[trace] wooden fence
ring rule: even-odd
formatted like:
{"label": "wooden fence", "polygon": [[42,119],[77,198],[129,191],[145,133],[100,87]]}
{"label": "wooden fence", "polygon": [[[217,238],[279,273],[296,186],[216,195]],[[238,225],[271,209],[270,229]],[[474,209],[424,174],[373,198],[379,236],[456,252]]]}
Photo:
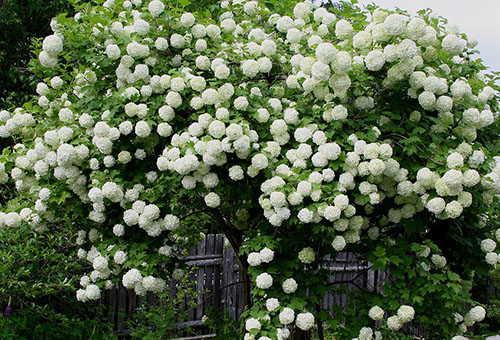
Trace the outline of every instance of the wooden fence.
{"label": "wooden fence", "polygon": [[[194,331],[197,336],[182,339],[208,339],[212,337],[209,333],[209,329],[203,325],[202,319],[208,309],[213,308],[226,311],[233,320],[237,320],[243,311],[244,305],[240,296],[239,269],[233,249],[224,247],[224,236],[219,234],[209,234],[197,247],[193,248],[189,256],[183,259],[187,264],[196,268],[191,274],[190,279],[195,284],[194,288],[198,294],[195,307],[189,307],[188,300],[184,302],[183,310],[188,310],[188,319],[179,321],[178,328],[189,328]],[[328,269],[332,272],[329,282],[340,282],[334,285],[334,289],[343,286],[350,291],[361,288],[379,291],[386,277],[386,273],[370,270],[362,265],[349,253],[341,252],[338,257],[330,262]],[[149,293],[147,297],[141,297],[121,286],[116,286],[103,295],[102,304],[109,307],[109,321],[114,324],[115,332],[118,336],[126,336],[130,333],[127,329],[126,321],[144,301],[154,304],[159,302],[155,296]],[[333,305],[347,306],[347,294],[329,295],[324,296],[323,307],[329,311]],[[175,295],[175,287],[171,286],[171,296]]]}

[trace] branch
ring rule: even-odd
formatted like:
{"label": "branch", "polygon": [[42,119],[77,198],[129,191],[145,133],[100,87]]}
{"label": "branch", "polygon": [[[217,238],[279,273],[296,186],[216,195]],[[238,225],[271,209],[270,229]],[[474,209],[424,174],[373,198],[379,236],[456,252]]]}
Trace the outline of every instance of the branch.
{"label": "branch", "polygon": [[[204,304],[209,298],[213,296],[216,292],[214,291],[207,295],[201,302],[194,306],[184,311],[184,313],[186,313]],[[251,282],[249,281],[236,281],[238,282],[234,282],[227,285],[219,288],[219,291],[234,285]]]}
{"label": "branch", "polygon": [[[372,266],[368,267],[366,267],[361,270],[359,270],[355,276],[351,279],[349,280],[345,280],[329,282],[326,286],[330,286],[336,284],[349,283],[355,285],[357,288],[358,286],[359,285],[355,284],[355,280],[363,274],[364,274],[370,270],[371,270]],[[344,272],[347,265],[347,260],[344,267]]]}

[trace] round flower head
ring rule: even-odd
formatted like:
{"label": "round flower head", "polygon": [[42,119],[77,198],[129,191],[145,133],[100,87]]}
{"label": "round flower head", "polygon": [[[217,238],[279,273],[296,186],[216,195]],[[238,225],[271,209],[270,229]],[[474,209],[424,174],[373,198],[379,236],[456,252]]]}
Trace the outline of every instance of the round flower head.
{"label": "round flower head", "polygon": [[309,264],[315,261],[315,253],[312,248],[310,248],[308,247],[303,249],[299,252],[298,257],[301,262],[305,264]]}
{"label": "round flower head", "polygon": [[46,37],[43,41],[42,47],[44,52],[46,53],[50,56],[55,57],[63,51],[63,42],[59,36],[57,35],[51,35]]}
{"label": "round flower head", "polygon": [[383,309],[378,306],[373,306],[369,311],[369,316],[372,320],[377,321],[382,320],[384,317],[385,311],[384,313]]}
{"label": "round flower head", "polygon": [[483,321],[486,315],[486,310],[481,306],[477,306],[473,308],[468,312],[468,315],[472,321],[477,322]]}
{"label": "round flower head", "polygon": [[400,319],[402,323],[406,323],[412,320],[415,314],[415,313],[414,309],[411,306],[403,305],[398,309],[397,314]]}
{"label": "round flower head", "polygon": [[294,293],[298,287],[298,285],[294,279],[292,278],[288,278],[290,279],[286,279],[282,284],[283,291],[288,294]]}
{"label": "round flower head", "polygon": [[312,328],[314,325],[315,320],[313,314],[308,312],[309,313],[299,313],[296,318],[296,326],[302,330],[306,331]]}
{"label": "round flower head", "polygon": [[266,307],[269,312],[271,312],[275,311],[280,307],[280,303],[279,303],[278,299],[274,298],[270,298],[266,300]]}
{"label": "round flower head", "polygon": [[258,320],[254,318],[249,318],[245,323],[245,328],[248,332],[249,331],[253,329],[261,329],[261,324]]}
{"label": "round flower head", "polygon": [[387,319],[387,326],[390,330],[394,330],[396,331],[400,329],[403,325],[403,323],[399,316],[395,315],[390,317]]}
{"label": "round flower head", "polygon": [[261,264],[262,262],[262,258],[259,252],[253,252],[249,254],[247,258],[247,261],[250,266],[257,266]]}
{"label": "round flower head", "polygon": [[292,323],[295,319],[295,313],[293,309],[286,307],[280,312],[279,317],[279,321],[284,325],[288,325]]}
{"label": "round flower head", "polygon": [[261,273],[263,274],[258,275],[256,279],[256,286],[261,289],[267,289],[271,287],[273,283],[273,279],[272,276],[266,273]]}

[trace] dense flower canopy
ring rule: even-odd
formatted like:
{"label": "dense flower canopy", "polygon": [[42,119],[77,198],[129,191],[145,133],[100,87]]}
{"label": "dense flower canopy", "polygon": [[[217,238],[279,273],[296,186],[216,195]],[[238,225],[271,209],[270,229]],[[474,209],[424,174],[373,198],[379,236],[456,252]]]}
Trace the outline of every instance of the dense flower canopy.
{"label": "dense flower canopy", "polygon": [[[474,271],[485,273],[500,261],[496,242],[500,242],[497,217],[500,179],[498,91],[480,62],[470,58],[476,43],[428,10],[415,17],[370,6],[365,11],[345,3],[343,12],[334,13],[306,2],[277,6],[254,1],[221,1],[219,17],[186,13],[165,1],[108,0],[99,6],[84,5],[74,18],[59,17],[52,25],[55,34],[44,38],[34,69],[47,80],[37,85],[37,100],[18,109],[0,112],[0,136],[19,143],[4,151],[0,165],[0,181],[14,183],[19,194],[0,216],[0,227],[14,228],[25,222],[41,233],[64,222],[78,228],[79,257],[91,263],[94,270],[80,280],[79,301],[98,300],[102,290],[119,281],[140,295],[165,290],[167,281],[185,275],[177,258],[200,238],[199,233],[210,220],[240,254],[240,265],[254,280],[253,303],[245,318],[246,340],[287,339],[294,327],[308,331],[319,320],[332,319],[318,310],[320,298],[328,289],[325,256],[349,249],[378,269],[390,269],[403,285],[388,284],[383,292],[364,292],[355,308],[363,316],[351,321],[348,313],[335,315],[350,336],[377,340],[386,332],[397,331],[412,320],[435,314],[425,305],[434,303],[443,311],[428,327],[438,325],[449,334],[462,333],[485,316],[481,306],[463,312],[463,302],[471,302],[469,293]],[[424,287],[429,284],[451,284],[455,293],[437,297]],[[462,248],[464,239],[471,248]]]}

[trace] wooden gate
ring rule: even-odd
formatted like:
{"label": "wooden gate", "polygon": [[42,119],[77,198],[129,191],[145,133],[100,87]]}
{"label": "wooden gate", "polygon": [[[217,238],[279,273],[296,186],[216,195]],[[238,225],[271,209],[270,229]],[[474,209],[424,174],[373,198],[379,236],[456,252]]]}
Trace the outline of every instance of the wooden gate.
{"label": "wooden gate", "polygon": [[[190,266],[196,267],[190,277],[198,294],[195,308],[190,308],[185,300],[184,308],[189,311],[187,320],[181,320],[177,327],[193,329],[197,337],[187,337],[182,339],[208,339],[212,337],[208,328],[204,326],[202,319],[208,309],[213,308],[221,310],[226,310],[231,319],[237,320],[245,308],[241,298],[241,288],[239,283],[239,269],[233,248],[224,247],[224,236],[219,234],[208,234],[205,239],[192,249],[190,255],[182,259]],[[330,282],[335,282],[334,289],[342,285],[350,291],[360,288],[366,288],[379,291],[386,277],[386,273],[370,270],[359,262],[349,253],[343,252],[338,254],[336,259],[329,261],[328,269],[331,271]],[[115,332],[118,336],[125,336],[129,334],[126,325],[126,321],[145,300],[149,303],[158,303],[157,298],[151,294],[141,298],[131,291],[117,285],[112,289],[105,292],[102,303],[110,308],[109,321],[114,324]],[[333,295],[327,294],[323,300],[323,308],[330,310],[333,305],[347,306],[347,294]],[[175,293],[175,287],[171,287],[171,295]]]}

